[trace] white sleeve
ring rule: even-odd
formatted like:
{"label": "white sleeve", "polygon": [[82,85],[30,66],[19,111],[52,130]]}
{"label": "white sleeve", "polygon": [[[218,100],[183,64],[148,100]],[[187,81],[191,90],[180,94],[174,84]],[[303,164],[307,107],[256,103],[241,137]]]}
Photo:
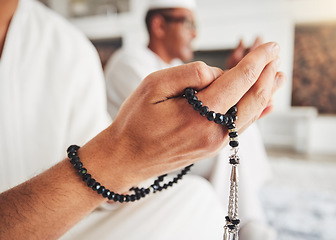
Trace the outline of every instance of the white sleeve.
{"label": "white sleeve", "polygon": [[68,136],[66,139],[70,142],[67,144],[83,144],[92,138],[101,131],[108,126],[111,122],[107,112],[106,101],[106,96],[103,72],[98,55],[93,46],[87,44],[87,46],[83,46],[80,55],[83,55],[78,57],[76,63],[71,68],[70,77],[71,81],[69,86],[72,91],[73,97],[73,101],[69,127]]}
{"label": "white sleeve", "polygon": [[126,99],[139,85],[143,79],[143,74],[139,73],[136,63],[130,59],[126,60],[126,58],[122,57],[116,56],[116,58],[111,60],[111,62],[107,65],[105,73],[107,97],[108,111],[111,117],[115,118],[122,104]]}

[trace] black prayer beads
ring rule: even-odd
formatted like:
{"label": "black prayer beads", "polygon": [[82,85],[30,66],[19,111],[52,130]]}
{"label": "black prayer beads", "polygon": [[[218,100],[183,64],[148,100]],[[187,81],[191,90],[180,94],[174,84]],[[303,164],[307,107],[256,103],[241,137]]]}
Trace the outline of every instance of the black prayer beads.
{"label": "black prayer beads", "polygon": [[238,110],[236,106],[231,107],[225,114],[217,113],[210,111],[208,107],[203,105],[203,103],[197,98],[195,90],[191,88],[185,88],[184,95],[190,104],[192,105],[195,110],[199,111],[202,116],[206,117],[209,121],[213,121],[217,124],[224,125],[227,127],[229,133],[228,134],[230,139],[229,144],[234,152],[229,158],[229,162],[231,166],[230,189],[228,209],[228,216],[225,217],[226,221],[224,228],[224,235],[223,239],[226,240],[233,239],[238,240],[238,234],[240,221],[238,217],[238,170],[237,165],[240,164],[240,159],[238,155],[237,156],[239,143],[238,140],[238,134],[235,122],[237,119],[237,112]]}
{"label": "black prayer beads", "polygon": [[88,173],[87,169],[83,167],[83,163],[81,162],[77,152],[80,147],[76,145],[72,145],[67,149],[67,153],[71,163],[76,170],[78,174],[87,185],[91,189],[106,198],[113,201],[122,203],[125,202],[133,202],[142,198],[143,198],[151,192],[156,193],[154,192],[161,191],[168,188],[172,186],[180,180],[182,179],[182,177],[188,173],[193,164],[186,167],[175,177],[170,181],[166,183],[162,184],[163,181],[167,174],[162,175],[157,178],[152,185],[147,188],[143,188],[133,187],[129,190],[134,192],[134,194],[118,194],[111,191],[102,185],[98,182]]}
{"label": "black prayer beads", "polygon": [[210,111],[208,107],[203,105],[203,103],[197,98],[195,90],[189,87],[184,90],[184,95],[188,101],[189,104],[192,105],[195,110],[200,112],[200,115],[205,116],[209,121],[213,121],[217,124],[223,125],[227,127],[228,128],[230,140],[229,145],[234,148],[238,147],[239,143],[237,139],[238,135],[238,134],[235,123],[234,123],[237,119],[237,112],[238,110],[236,106],[231,107],[225,114],[217,113],[213,112],[215,111]]}

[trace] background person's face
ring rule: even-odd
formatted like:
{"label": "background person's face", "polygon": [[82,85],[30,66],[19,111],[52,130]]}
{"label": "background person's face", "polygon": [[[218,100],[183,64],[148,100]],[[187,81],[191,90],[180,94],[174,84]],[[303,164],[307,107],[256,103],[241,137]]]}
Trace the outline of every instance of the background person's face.
{"label": "background person's face", "polygon": [[189,61],[193,59],[192,41],[196,36],[196,31],[194,23],[194,17],[193,12],[187,9],[182,8],[178,8],[171,11],[165,16],[166,22],[166,35],[164,39],[164,44],[172,58],[178,58],[184,61]]}

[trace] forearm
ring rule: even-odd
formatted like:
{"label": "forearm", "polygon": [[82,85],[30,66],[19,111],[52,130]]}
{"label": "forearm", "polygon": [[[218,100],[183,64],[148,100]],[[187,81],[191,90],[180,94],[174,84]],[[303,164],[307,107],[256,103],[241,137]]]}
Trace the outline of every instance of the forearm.
{"label": "forearm", "polygon": [[52,168],[22,184],[5,192],[0,195],[0,239],[28,239],[41,239],[57,239],[104,201],[103,197],[92,191],[83,183],[68,161],[64,160]]}
{"label": "forearm", "polygon": [[[77,173],[78,171],[73,167],[68,158],[53,167],[31,179],[7,191],[0,194],[0,239],[28,239],[46,239],[57,239],[65,233],[107,199],[90,189]],[[132,185],[146,178],[139,173],[135,174],[129,174],[132,165],[126,161],[135,158],[130,151],[123,151],[125,148],[123,138],[118,136],[112,123],[110,127],[99,134],[84,146],[78,150],[78,155],[84,166],[93,177],[111,190],[120,193],[127,191]]]}

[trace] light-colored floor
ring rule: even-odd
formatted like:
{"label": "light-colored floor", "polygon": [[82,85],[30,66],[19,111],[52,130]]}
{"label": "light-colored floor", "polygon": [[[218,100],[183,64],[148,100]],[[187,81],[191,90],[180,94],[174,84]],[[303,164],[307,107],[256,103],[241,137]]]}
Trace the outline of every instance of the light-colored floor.
{"label": "light-colored floor", "polygon": [[297,154],[289,151],[268,151],[271,165],[275,177],[264,187],[261,193],[261,197],[269,223],[278,231],[279,236],[278,240],[336,240],[336,156],[313,156]]}

